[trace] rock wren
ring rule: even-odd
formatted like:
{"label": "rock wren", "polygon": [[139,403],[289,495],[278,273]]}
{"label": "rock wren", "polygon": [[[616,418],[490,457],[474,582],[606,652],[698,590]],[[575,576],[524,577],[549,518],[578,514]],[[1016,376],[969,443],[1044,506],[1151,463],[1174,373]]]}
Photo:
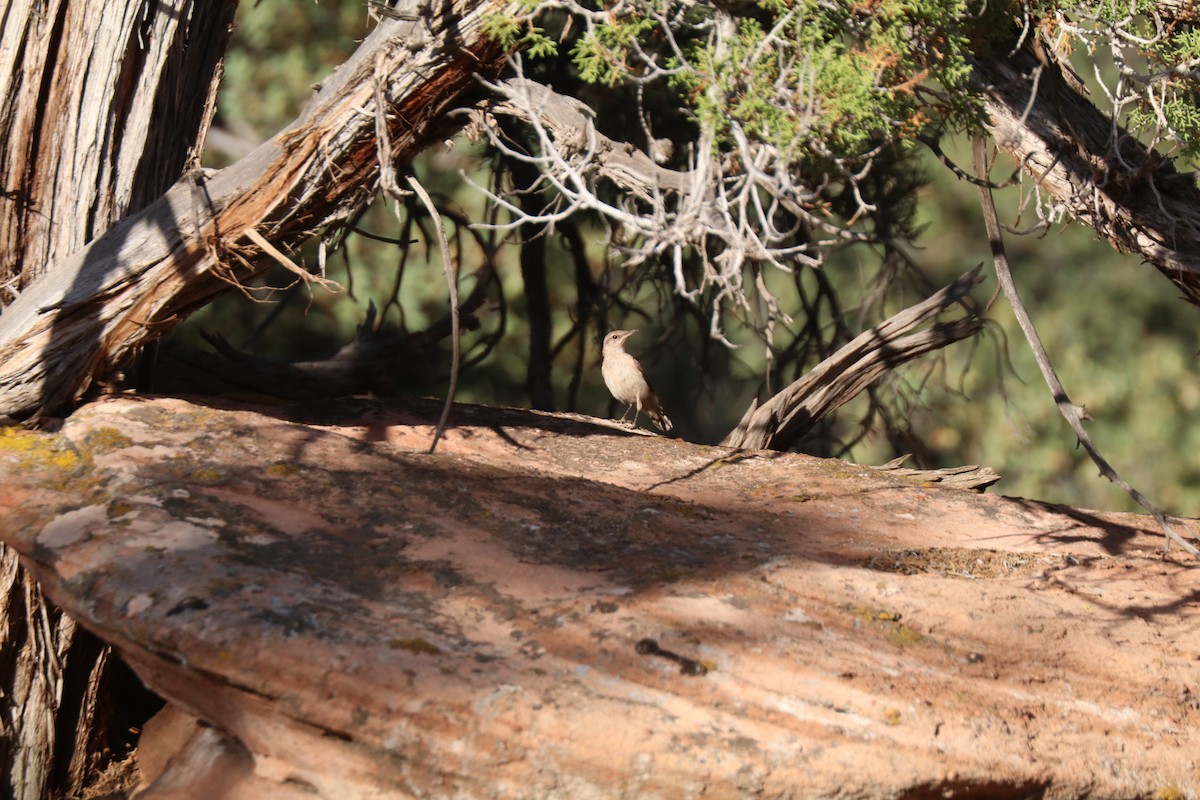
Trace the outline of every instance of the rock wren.
{"label": "rock wren", "polygon": [[607,387],[615,399],[628,405],[621,419],[623,423],[630,410],[636,407],[633,424],[636,428],[639,413],[645,411],[656,426],[664,432],[672,429],[672,423],[665,414],[657,397],[639,362],[625,350],[625,342],[637,330],[613,330],[606,335],[603,342],[602,361],[602,374]]}

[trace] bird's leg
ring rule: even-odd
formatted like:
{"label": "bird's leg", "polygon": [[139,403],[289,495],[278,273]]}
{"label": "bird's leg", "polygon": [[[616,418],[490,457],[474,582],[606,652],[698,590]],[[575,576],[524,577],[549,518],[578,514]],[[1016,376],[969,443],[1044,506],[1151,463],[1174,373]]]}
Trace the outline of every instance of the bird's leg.
{"label": "bird's leg", "polygon": [[622,424],[626,423],[629,412],[634,409],[634,404],[630,403],[625,410],[620,420]]}
{"label": "bird's leg", "polygon": [[642,410],[640,400],[636,404],[636,409],[632,425],[633,429],[638,427],[638,418]]}

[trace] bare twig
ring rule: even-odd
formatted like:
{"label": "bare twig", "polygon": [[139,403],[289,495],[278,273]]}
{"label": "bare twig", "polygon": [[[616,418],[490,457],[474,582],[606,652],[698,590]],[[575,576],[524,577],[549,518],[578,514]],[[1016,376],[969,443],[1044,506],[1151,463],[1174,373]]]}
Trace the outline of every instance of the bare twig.
{"label": "bare twig", "polygon": [[273,245],[253,228],[247,228],[242,234],[287,270],[296,275],[306,284],[315,282],[332,291],[341,290],[343,287],[335,281],[314,274],[302,268],[280,250]]}
{"label": "bare twig", "polygon": [[[943,151],[937,138],[930,136],[921,135],[916,138],[928,147],[935,157],[945,165],[958,178],[974,185],[981,185],[980,180],[959,166]],[[1002,183],[997,184],[990,181],[983,181],[984,184],[993,189],[999,189],[1018,184],[1020,170],[1018,167],[1010,177]]]}
{"label": "bare twig", "polygon": [[[457,271],[450,253],[449,245],[441,215],[429,195],[414,175],[407,175],[406,181],[423,203],[436,230],[450,299],[452,359],[448,390],[442,413],[428,452],[434,453],[445,427],[456,390],[459,367],[461,342],[457,279]],[[374,80],[375,122],[380,170],[380,183],[382,190],[396,202],[395,210],[399,219],[405,193],[398,185],[396,178],[396,169],[391,154],[391,147],[387,123],[387,108],[383,87],[383,75],[386,66],[382,55],[377,55]]]}
{"label": "bare twig", "polygon": [[451,257],[444,226],[441,217],[427,192],[414,175],[407,177],[407,183],[422,201],[437,229],[440,250],[451,303],[452,349],[452,363],[446,399],[429,451],[430,454],[434,453],[439,440],[444,430],[455,394],[459,368],[461,333],[459,328],[458,305],[457,271]]}
{"label": "bare twig", "polygon": [[1117,485],[1152,515],[1167,538],[1166,551],[1173,540],[1194,556],[1200,557],[1200,551],[1173,530],[1162,511],[1121,477],[1098,450],[1083,425],[1083,421],[1090,419],[1086,407],[1071,402],[1054,369],[1037,332],[1019,296],[1006,258],[999,221],[990,189],[986,183],[989,171],[985,151],[984,134],[974,136],[973,149],[976,175],[983,183],[978,184],[984,219],[992,250],[999,283],[1029,344],[1039,368],[1060,411],[1076,435],[1079,442],[1099,469],[1101,475]]}
{"label": "bare twig", "polygon": [[[839,223],[778,147],[750,137],[735,125],[736,151],[723,158],[712,142],[697,145],[685,171],[658,165],[652,155],[606,137],[596,127],[590,107],[521,76],[520,60],[513,60],[517,78],[484,84],[495,94],[480,128],[503,158],[535,168],[541,176],[541,187],[556,194],[561,202],[541,211],[521,207],[511,199],[477,186],[493,203],[509,212],[511,221],[499,227],[510,229],[529,224],[552,227],[579,211],[596,213],[623,231],[622,260],[631,267],[654,260],[673,265],[674,289],[679,296],[708,306],[711,338],[726,342],[721,315],[730,308],[748,309],[745,269],[753,263],[785,271],[821,265],[828,249],[849,243],[876,241],[877,235],[854,226],[854,220],[872,211],[856,188],[866,168],[854,172],[846,164],[836,176],[858,201],[851,219]],[[516,116],[528,124],[532,145],[528,152],[517,147],[487,115]],[[703,268],[698,276],[684,275],[683,260],[693,253]],[[614,201],[602,183],[618,187],[622,199]]]}

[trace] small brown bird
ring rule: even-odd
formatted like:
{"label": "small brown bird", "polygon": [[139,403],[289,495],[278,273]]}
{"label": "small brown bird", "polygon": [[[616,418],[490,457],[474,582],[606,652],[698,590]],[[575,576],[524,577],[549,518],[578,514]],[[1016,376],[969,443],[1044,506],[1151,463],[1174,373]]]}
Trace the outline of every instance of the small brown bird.
{"label": "small brown bird", "polygon": [[624,423],[630,410],[636,407],[633,424],[636,428],[639,413],[645,411],[656,426],[664,432],[672,429],[672,423],[665,414],[657,397],[639,362],[625,350],[625,342],[637,330],[613,330],[606,335],[603,342],[602,359],[602,374],[607,387],[615,399],[628,405],[621,419]]}

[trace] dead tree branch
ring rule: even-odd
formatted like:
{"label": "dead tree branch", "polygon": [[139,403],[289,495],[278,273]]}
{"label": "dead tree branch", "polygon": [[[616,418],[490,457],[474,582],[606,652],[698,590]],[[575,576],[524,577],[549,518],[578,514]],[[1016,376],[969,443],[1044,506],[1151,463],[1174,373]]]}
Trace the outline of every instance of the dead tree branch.
{"label": "dead tree branch", "polygon": [[460,349],[461,339],[457,265],[452,259],[442,218],[428,193],[415,176],[409,175],[406,180],[409,185],[422,201],[430,215],[438,236],[438,243],[449,294],[451,326],[452,358],[448,389],[443,408],[435,433],[428,452],[434,454],[438,442],[445,428],[456,389],[460,364]]}
{"label": "dead tree branch", "polygon": [[[991,245],[999,283],[1008,300],[1058,408],[1076,435],[1079,442],[1099,469],[1101,475],[1117,485],[1153,516],[1169,542],[1174,541],[1194,556],[1200,557],[1200,551],[1176,533],[1168,522],[1163,512],[1148,499],[1124,480],[1101,454],[1084,427],[1083,421],[1090,419],[1086,407],[1072,403],[1051,363],[1038,334],[1020,298],[1008,264],[998,218],[990,190],[986,182],[978,184],[985,224]],[[985,153],[985,143],[982,133],[974,137],[973,151],[976,176],[982,181],[986,181],[989,171]]]}
{"label": "dead tree branch", "polygon": [[[590,107],[520,75],[520,61],[513,61],[519,77],[487,85],[497,96],[485,109],[487,114],[518,117],[529,126],[534,145],[527,153],[502,136],[498,126],[486,120],[480,127],[503,156],[536,167],[541,185],[556,195],[558,204],[539,213],[530,213],[509,199],[477,186],[510,215],[509,229],[524,225],[552,226],[581,210],[598,214],[623,232],[625,261],[629,266],[660,258],[674,267],[674,292],[694,302],[709,292],[710,336],[724,342],[721,315],[725,306],[746,307],[745,269],[752,264],[768,265],[786,272],[822,264],[827,249],[852,242],[875,241],[875,235],[836,222],[818,208],[817,197],[787,168],[784,157],[764,142],[752,141],[740,130],[736,135],[738,169],[729,169],[702,136],[691,158],[689,170],[668,170],[631,143],[614,141],[597,130]],[[698,255],[703,265],[702,278],[688,279],[682,264],[690,251]],[[619,200],[609,200],[599,186],[607,181],[620,190]],[[853,175],[838,176],[853,184]]]}
{"label": "dead tree branch", "polygon": [[1069,216],[1092,227],[1119,251],[1136,253],[1176,284],[1191,303],[1200,305],[1200,190],[1191,176],[1178,173],[1170,161],[1140,143],[1088,100],[1058,62],[1046,55],[1040,43],[1031,39],[1013,54],[1000,49],[976,62],[976,75],[986,99],[990,135],[1033,179],[1030,191],[1038,194],[1041,217],[1050,223]]}
{"label": "dead tree branch", "polygon": [[924,301],[901,312],[860,335],[760,406],[753,404],[734,430],[722,440],[723,445],[752,449],[785,450],[793,446],[819,420],[854,397],[885,372],[918,356],[941,348],[979,332],[983,323],[973,314],[949,323],[939,323],[924,331],[912,333],[920,325],[934,318],[966,296],[969,291],[982,280],[980,265]]}
{"label": "dead tree branch", "polygon": [[207,178],[197,172],[184,177],[160,199],[60,263],[22,293],[0,318],[0,414],[18,415],[57,410],[74,403],[95,377],[111,370],[141,343],[163,336],[184,316],[232,285],[241,285],[270,262],[246,233],[252,229],[283,252],[315,234],[333,239],[377,189],[379,174],[375,132],[374,81],[378,64],[384,67],[383,93],[390,107],[386,116],[396,160],[403,163],[463,121],[447,113],[479,89],[475,75],[499,69],[503,55],[481,29],[486,18],[503,8],[461,0],[422,13],[413,2],[414,20],[385,18],[348,61],[332,74],[296,122],[234,165]]}
{"label": "dead tree branch", "polygon": [[955,488],[981,492],[1000,480],[1002,476],[990,467],[981,465],[967,465],[938,469],[918,469],[902,467],[911,456],[906,454],[881,465],[870,468],[903,479],[921,483],[934,483]]}

